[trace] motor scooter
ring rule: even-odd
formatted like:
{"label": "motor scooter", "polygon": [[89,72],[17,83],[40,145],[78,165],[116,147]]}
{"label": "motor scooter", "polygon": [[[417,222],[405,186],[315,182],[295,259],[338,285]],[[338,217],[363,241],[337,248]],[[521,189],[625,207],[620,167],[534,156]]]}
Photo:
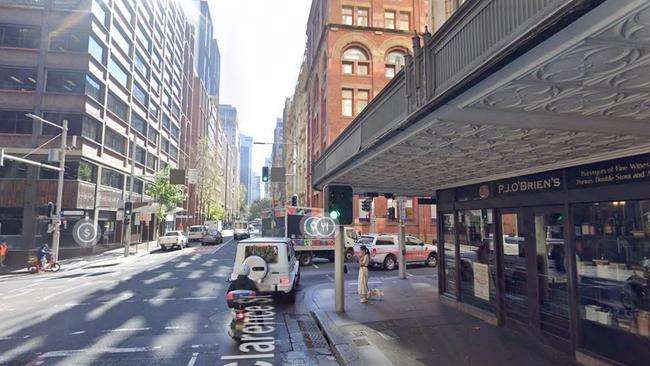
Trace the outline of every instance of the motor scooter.
{"label": "motor scooter", "polygon": [[238,342],[241,341],[242,335],[247,322],[246,307],[255,304],[254,300],[256,295],[255,291],[247,290],[236,290],[228,292],[227,299],[228,306],[231,310],[232,318],[229,329],[229,335]]}

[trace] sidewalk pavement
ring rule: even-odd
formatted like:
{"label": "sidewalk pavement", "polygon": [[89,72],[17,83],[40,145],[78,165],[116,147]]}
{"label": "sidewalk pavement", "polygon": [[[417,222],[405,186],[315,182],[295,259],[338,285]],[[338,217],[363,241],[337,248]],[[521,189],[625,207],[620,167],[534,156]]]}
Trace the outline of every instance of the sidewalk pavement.
{"label": "sidewalk pavement", "polygon": [[531,366],[554,365],[576,365],[572,358],[508,328],[493,326],[444,304],[439,300],[436,280],[431,276],[412,276],[405,280],[397,278],[373,279],[371,275],[368,287],[382,289],[385,294],[383,300],[371,300],[369,304],[361,304],[358,297],[356,282],[345,282],[345,313],[339,314],[334,311],[334,283],[313,286],[307,289],[305,295],[306,305],[319,323],[341,365],[398,365],[402,366],[429,365],[479,365],[483,366],[524,365]]}
{"label": "sidewalk pavement", "polygon": [[[157,241],[149,241],[148,251],[146,242],[131,245],[129,257],[124,257],[124,246],[93,255],[60,260],[61,267],[61,271],[68,271],[90,266],[99,267],[116,265],[121,263],[134,260],[148,254],[153,251],[158,249]],[[21,265],[16,265],[6,266],[0,269],[0,276],[7,276],[14,277],[20,275],[27,274],[27,264]]]}

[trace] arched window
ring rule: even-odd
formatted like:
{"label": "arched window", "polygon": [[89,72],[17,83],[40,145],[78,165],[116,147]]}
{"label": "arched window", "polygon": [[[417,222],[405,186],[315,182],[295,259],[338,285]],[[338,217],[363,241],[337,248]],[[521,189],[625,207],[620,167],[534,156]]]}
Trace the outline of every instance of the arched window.
{"label": "arched window", "polygon": [[370,66],[369,58],[365,51],[358,47],[350,47],[344,51],[342,59],[342,73],[349,75],[355,74],[360,75],[368,75]]}
{"label": "arched window", "polygon": [[393,50],[386,55],[385,60],[385,75],[389,78],[393,78],[398,71],[404,66],[405,59],[404,58],[405,52],[398,50]]}

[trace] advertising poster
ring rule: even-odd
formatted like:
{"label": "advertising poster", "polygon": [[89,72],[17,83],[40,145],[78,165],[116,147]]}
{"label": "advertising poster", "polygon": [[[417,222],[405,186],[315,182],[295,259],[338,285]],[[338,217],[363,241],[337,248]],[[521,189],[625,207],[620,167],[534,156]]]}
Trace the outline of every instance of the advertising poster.
{"label": "advertising poster", "polygon": [[474,276],[474,293],[475,297],[483,299],[489,301],[490,296],[489,281],[489,267],[487,264],[483,264],[474,262],[473,264]]}

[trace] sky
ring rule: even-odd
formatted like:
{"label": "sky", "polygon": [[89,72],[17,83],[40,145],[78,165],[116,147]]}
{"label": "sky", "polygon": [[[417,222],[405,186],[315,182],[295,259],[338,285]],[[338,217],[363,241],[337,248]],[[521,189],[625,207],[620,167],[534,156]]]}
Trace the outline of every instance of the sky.
{"label": "sky", "polygon": [[[276,119],[282,116],[285,99],[292,96],[297,80],[306,42],[306,26],[311,0],[209,0],[215,31],[221,54],[220,104],[232,104],[238,111],[240,133],[253,136],[253,141],[272,142]],[[271,146],[253,145],[253,174],[261,175],[265,157],[270,156]]]}

